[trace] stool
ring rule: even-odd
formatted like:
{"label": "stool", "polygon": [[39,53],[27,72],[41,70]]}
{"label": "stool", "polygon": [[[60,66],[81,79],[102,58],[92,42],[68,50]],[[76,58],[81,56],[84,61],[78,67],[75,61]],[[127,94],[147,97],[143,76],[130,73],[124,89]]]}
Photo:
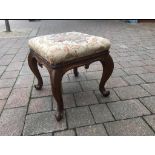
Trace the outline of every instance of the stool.
{"label": "stool", "polygon": [[114,65],[113,61],[110,55],[109,56],[110,40],[100,37],[86,34],[77,32],[65,32],[67,33],[54,34],[42,36],[37,37],[30,39],[28,43],[30,48],[30,52],[28,56],[28,63],[30,68],[38,80],[38,84],[34,86],[37,90],[41,90],[42,86],[43,86],[43,82],[42,78],[38,69],[38,64],[40,67],[45,66],[49,72],[51,83],[52,93],[54,98],[57,103],[57,109],[56,118],[58,122],[63,118],[63,114],[64,108],[62,94],[62,85],[61,83],[63,75],[69,70],[73,69],[75,76],[78,76],[78,67],[83,66],[87,69],[91,63],[96,61],[100,61],[103,67],[103,71],[101,80],[99,85],[99,89],[103,96],[109,96],[110,92],[105,89],[105,84],[111,75],[113,71]]}

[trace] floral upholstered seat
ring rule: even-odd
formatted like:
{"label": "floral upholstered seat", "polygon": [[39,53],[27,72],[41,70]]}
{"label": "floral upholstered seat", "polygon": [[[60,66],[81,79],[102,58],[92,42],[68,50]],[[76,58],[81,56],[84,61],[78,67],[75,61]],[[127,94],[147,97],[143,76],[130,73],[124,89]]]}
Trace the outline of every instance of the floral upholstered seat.
{"label": "floral upholstered seat", "polygon": [[33,51],[37,53],[45,59],[51,64],[56,64],[65,62],[76,59],[82,57],[87,56],[100,52],[105,52],[109,50],[110,46],[110,41],[107,39],[100,37],[86,34],[77,32],[65,32],[67,33],[54,34],[36,37],[29,40],[29,46]]}

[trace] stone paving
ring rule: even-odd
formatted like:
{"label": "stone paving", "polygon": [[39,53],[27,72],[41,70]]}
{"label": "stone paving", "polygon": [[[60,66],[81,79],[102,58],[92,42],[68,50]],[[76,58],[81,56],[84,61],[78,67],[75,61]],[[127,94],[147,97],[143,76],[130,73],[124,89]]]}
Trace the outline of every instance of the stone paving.
{"label": "stone paving", "polygon": [[[118,135],[123,136],[140,135],[155,135],[155,24],[129,24],[122,21],[86,20],[49,20],[45,21],[41,20],[36,22],[22,21],[10,21],[11,27],[17,30],[29,29],[26,35],[9,37],[0,36],[0,135],[18,135],[65,136],[104,136],[108,135],[113,136]],[[111,91],[110,97],[104,98],[99,92],[98,87],[102,73],[102,68],[99,62],[92,63],[89,69],[79,68],[80,76],[75,78],[72,71],[67,72],[63,78],[63,95],[65,110],[65,117],[60,123],[56,122],[54,115],[55,114],[56,104],[52,95],[48,73],[45,68],[40,70],[43,77],[44,85],[42,91],[38,91],[32,86],[37,82],[35,78],[28,67],[27,58],[29,50],[27,44],[28,39],[38,35],[53,33],[67,32],[65,31],[78,31],[108,38],[111,40],[112,45],[110,50],[115,64],[115,68],[113,73],[105,87]],[[4,29],[3,21],[0,21],[0,30]]]}

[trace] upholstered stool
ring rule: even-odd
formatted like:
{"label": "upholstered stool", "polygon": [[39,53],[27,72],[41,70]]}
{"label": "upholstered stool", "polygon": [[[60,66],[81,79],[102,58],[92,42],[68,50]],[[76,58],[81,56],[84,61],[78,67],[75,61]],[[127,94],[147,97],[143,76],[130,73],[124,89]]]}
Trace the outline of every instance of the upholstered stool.
{"label": "upholstered stool", "polygon": [[51,84],[52,90],[53,95],[57,103],[57,112],[56,117],[57,121],[61,120],[63,116],[63,111],[64,109],[62,95],[62,87],[61,83],[63,75],[69,70],[73,68],[75,76],[78,76],[78,72],[77,68],[83,65],[87,69],[91,63],[96,61],[100,61],[104,69],[99,87],[100,92],[106,97],[111,93],[105,90],[105,84],[111,75],[114,67],[113,61],[110,55],[109,56],[110,40],[100,37],[90,35],[77,32],[65,32],[67,33],[54,34],[42,36],[30,39],[28,43],[30,48],[30,52],[28,58],[28,63],[30,68],[38,80],[38,84],[34,86],[37,90],[41,90],[42,86],[43,86],[43,82],[42,78],[38,69],[38,65],[42,67],[43,64],[47,68],[50,75]]}

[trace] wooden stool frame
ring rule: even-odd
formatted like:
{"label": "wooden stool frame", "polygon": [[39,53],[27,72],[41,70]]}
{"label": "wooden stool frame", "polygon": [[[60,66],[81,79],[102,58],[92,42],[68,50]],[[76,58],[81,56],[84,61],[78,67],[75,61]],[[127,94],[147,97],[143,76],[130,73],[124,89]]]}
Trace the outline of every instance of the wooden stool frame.
{"label": "wooden stool frame", "polygon": [[114,65],[113,61],[109,53],[109,51],[98,52],[98,53],[76,59],[76,60],[69,61],[61,63],[55,65],[51,64],[46,60],[34,51],[31,48],[28,57],[28,63],[31,70],[34,74],[36,77],[38,81],[38,84],[34,86],[37,90],[41,90],[41,89],[43,85],[43,81],[40,73],[38,69],[38,65],[41,67],[45,66],[47,69],[49,73],[50,77],[52,92],[53,95],[57,103],[57,109],[56,120],[59,121],[63,118],[63,114],[64,108],[62,94],[62,85],[61,83],[63,75],[69,70],[73,69],[75,77],[76,76],[78,76],[78,67],[83,66],[85,66],[86,69],[88,69],[90,64],[96,61],[100,61],[103,67],[103,71],[101,79],[99,86],[99,89],[102,94],[102,95],[106,97],[110,95],[110,92],[105,89],[105,85],[107,81],[111,75],[113,71]]}

